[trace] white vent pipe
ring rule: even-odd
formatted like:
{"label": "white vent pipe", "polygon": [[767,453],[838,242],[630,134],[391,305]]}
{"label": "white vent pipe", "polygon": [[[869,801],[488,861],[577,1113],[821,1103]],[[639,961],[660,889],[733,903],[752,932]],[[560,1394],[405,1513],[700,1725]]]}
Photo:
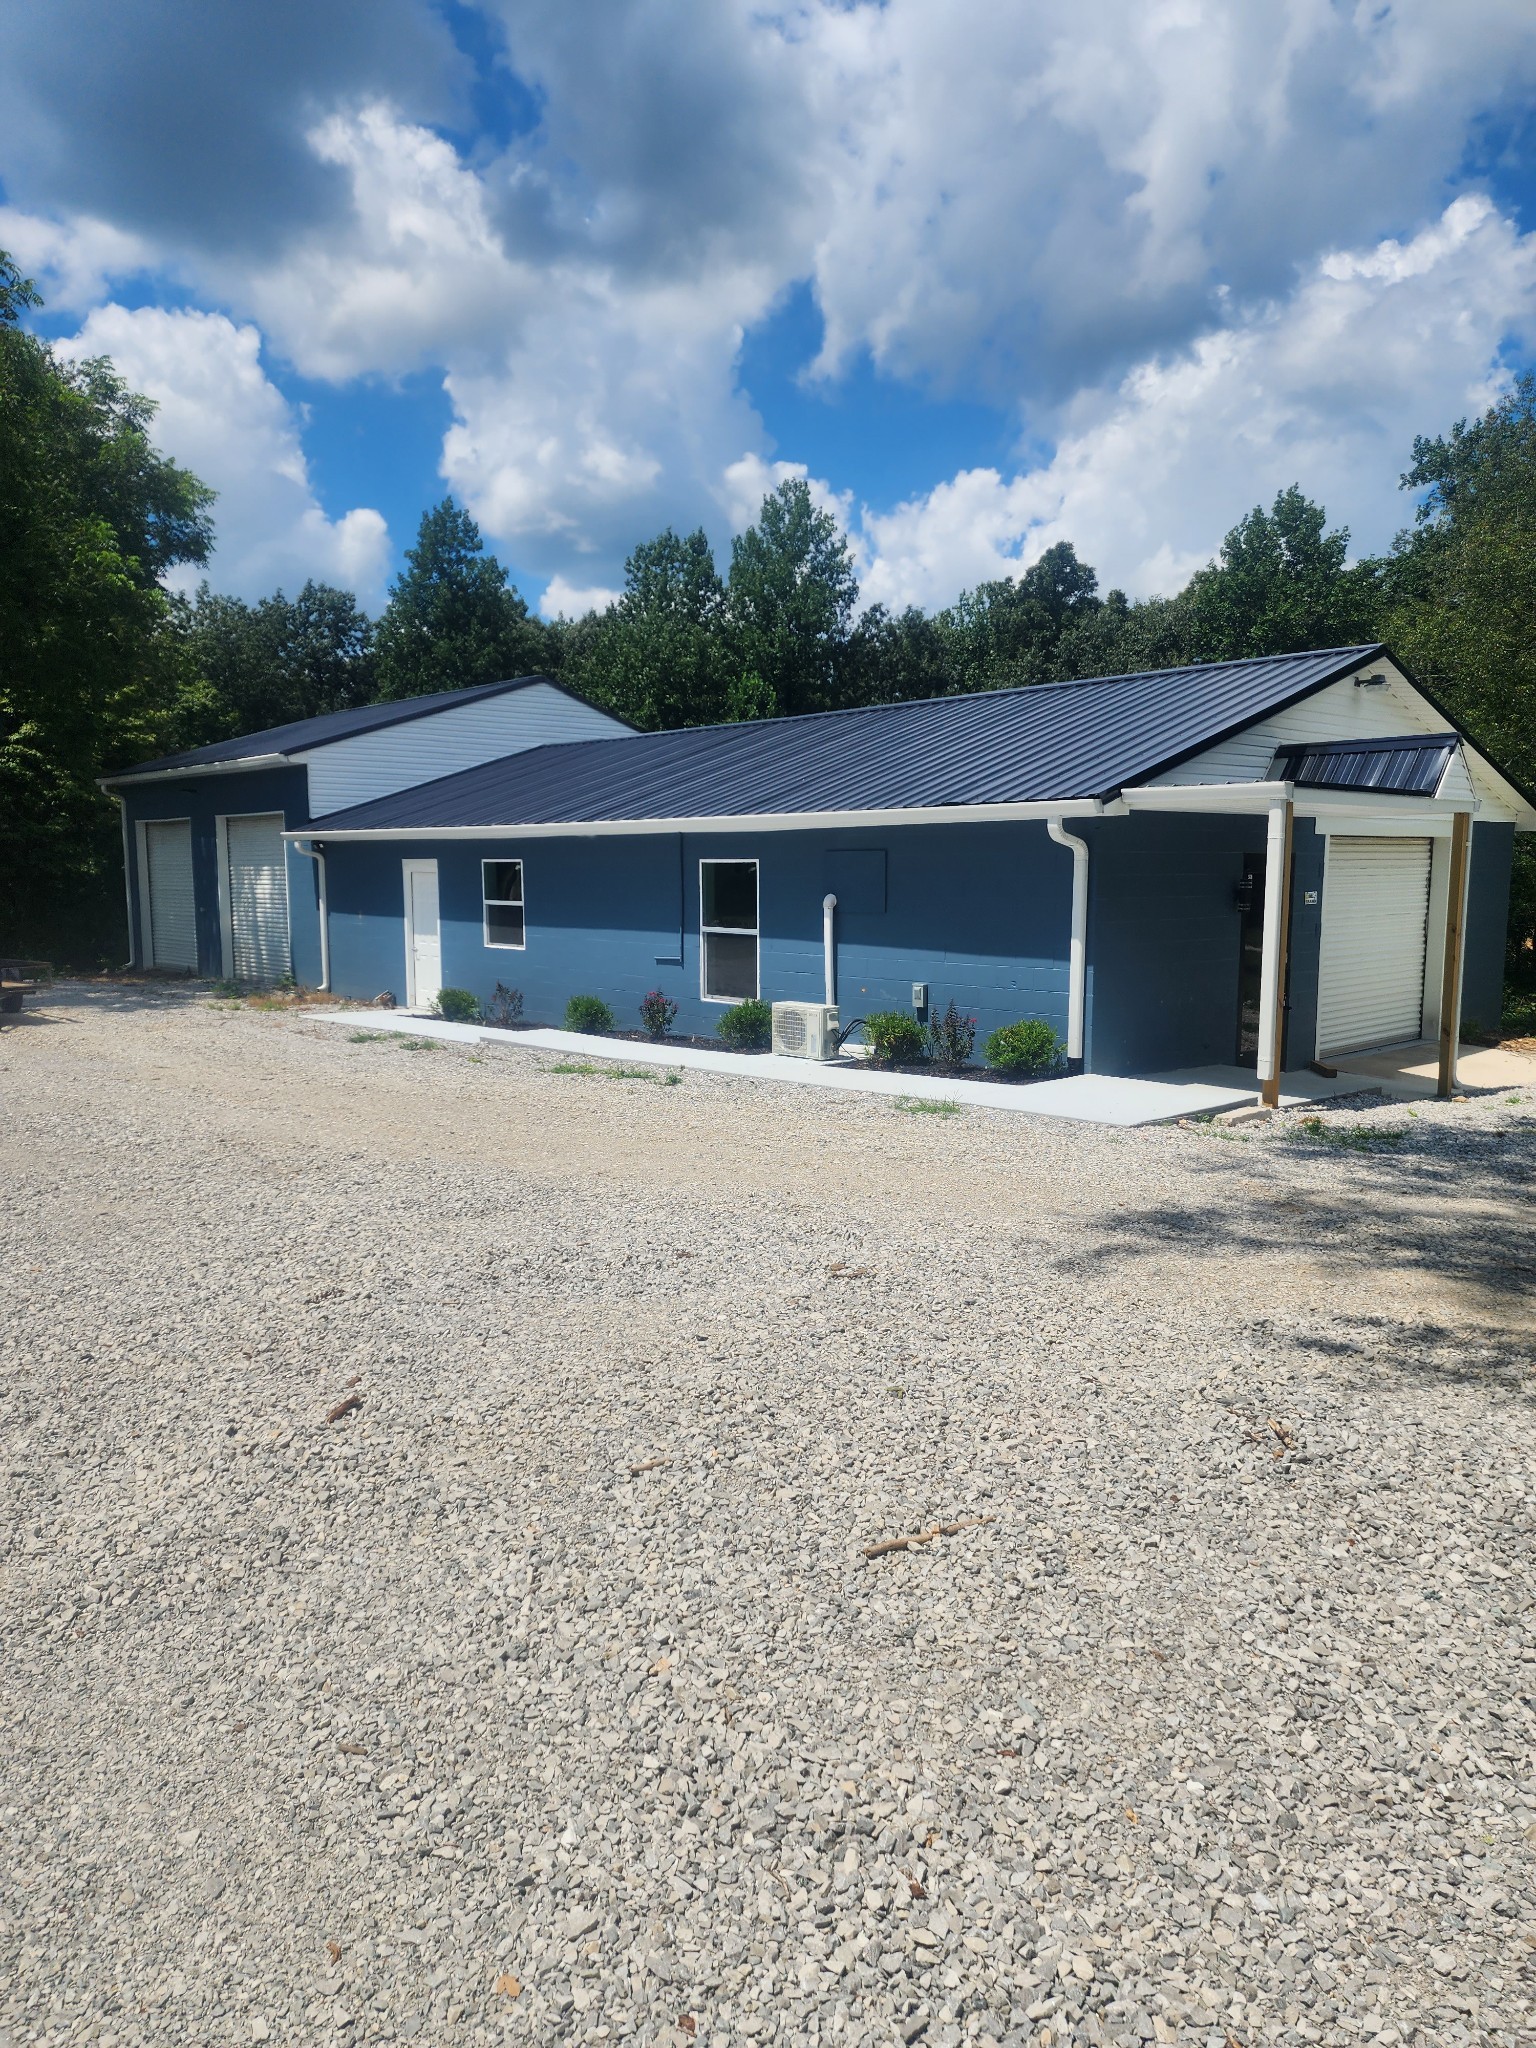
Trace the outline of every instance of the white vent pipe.
{"label": "white vent pipe", "polygon": [[824,979],[825,985],[825,1002],[828,1007],[835,1006],[837,1000],[836,987],[835,916],[837,901],[836,894],[828,893],[823,900]]}
{"label": "white vent pipe", "polygon": [[1081,1062],[1084,1056],[1086,990],[1086,946],[1088,901],[1089,845],[1082,837],[1068,832],[1058,815],[1047,820],[1049,837],[1073,853],[1073,874],[1071,912],[1067,1052],[1070,1061]]}

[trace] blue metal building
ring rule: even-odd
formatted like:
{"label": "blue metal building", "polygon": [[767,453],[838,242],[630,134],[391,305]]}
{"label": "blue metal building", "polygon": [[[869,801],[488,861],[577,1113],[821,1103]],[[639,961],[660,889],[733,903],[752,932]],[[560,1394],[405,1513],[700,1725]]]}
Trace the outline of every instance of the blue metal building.
{"label": "blue metal building", "polygon": [[329,983],[339,994],[425,1007],[443,985],[490,998],[497,982],[520,988],[530,1020],[558,1022],[572,993],[599,994],[631,1025],[641,996],[658,985],[680,1003],[679,1030],[711,1033],[725,1005],[741,998],[838,1000],[844,1014],[955,1000],[986,1030],[1027,1015],[1048,1019],[1089,1071],[1133,1073],[1245,1061],[1262,1076],[1357,1049],[1439,1036],[1447,989],[1457,1018],[1497,1017],[1513,832],[1536,828],[1532,801],[1468,742],[1383,647],[1374,645],[722,727],[558,740],[389,791],[289,826],[287,844],[318,854],[329,903]]}
{"label": "blue metal building", "polygon": [[102,782],[121,805],[131,963],[259,983],[291,976],[303,985],[320,985],[326,978],[323,868],[299,837],[315,818],[482,761],[562,741],[627,734],[631,728],[543,677],[527,677],[315,717],[140,764]]}

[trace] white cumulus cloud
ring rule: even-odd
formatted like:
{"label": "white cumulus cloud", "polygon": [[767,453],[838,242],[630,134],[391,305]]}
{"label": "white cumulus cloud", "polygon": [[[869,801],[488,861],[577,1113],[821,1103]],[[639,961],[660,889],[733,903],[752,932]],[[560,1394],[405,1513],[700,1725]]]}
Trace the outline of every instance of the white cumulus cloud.
{"label": "white cumulus cloud", "polygon": [[159,408],[153,432],[157,445],[217,490],[214,578],[220,588],[254,598],[281,584],[292,590],[311,577],[340,584],[375,602],[381,590],[389,552],[387,526],[378,511],[360,506],[333,520],[322,510],[309,477],[295,411],[262,369],[259,333],[220,314],[107,305],[96,308],[59,352],[75,358],[109,356],[130,387],[153,399]]}
{"label": "white cumulus cloud", "polygon": [[1176,589],[1248,507],[1296,481],[1356,534],[1358,546],[1380,546],[1412,513],[1397,484],[1416,432],[1441,429],[1454,414],[1486,407],[1502,382],[1501,354],[1512,339],[1536,343],[1536,235],[1522,235],[1485,200],[1469,196],[1411,239],[1326,255],[1291,297],[1255,310],[1177,353],[1148,359],[1109,391],[1082,394],[1064,410],[1056,452],[1044,465],[1007,476],[992,468],[966,471],[891,511],[865,510],[860,535],[866,559],[863,596],[892,605],[946,603],[962,586],[1015,572],[1057,540],[1070,539],[1108,582],[1140,595]]}

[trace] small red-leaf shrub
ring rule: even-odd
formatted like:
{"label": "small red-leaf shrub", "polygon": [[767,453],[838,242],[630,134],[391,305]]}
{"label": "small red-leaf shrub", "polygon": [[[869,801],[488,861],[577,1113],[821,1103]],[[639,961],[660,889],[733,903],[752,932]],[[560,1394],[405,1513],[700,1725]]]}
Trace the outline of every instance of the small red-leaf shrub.
{"label": "small red-leaf shrub", "polygon": [[678,1012],[678,1002],[659,989],[653,989],[642,998],[639,1007],[642,1024],[652,1040],[659,1042],[670,1033]]}

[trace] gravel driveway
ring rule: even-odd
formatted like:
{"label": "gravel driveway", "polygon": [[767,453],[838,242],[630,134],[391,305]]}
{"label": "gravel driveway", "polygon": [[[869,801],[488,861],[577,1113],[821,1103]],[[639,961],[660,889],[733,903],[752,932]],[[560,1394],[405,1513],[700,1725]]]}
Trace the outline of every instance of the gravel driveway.
{"label": "gravel driveway", "polygon": [[[738,2041],[1530,2043],[1536,2006],[1533,1250],[1536,1096],[1329,1114],[1322,1127],[1105,1131],[971,1111],[949,1119],[867,1100],[689,1074],[679,1084],[559,1071],[548,1055],[421,1048],[181,989],[76,985],[0,1034],[0,1378],[6,1457],[0,1742],[0,2039],[12,2042]],[[867,1561],[865,1545],[944,1524],[970,1526]]]}

